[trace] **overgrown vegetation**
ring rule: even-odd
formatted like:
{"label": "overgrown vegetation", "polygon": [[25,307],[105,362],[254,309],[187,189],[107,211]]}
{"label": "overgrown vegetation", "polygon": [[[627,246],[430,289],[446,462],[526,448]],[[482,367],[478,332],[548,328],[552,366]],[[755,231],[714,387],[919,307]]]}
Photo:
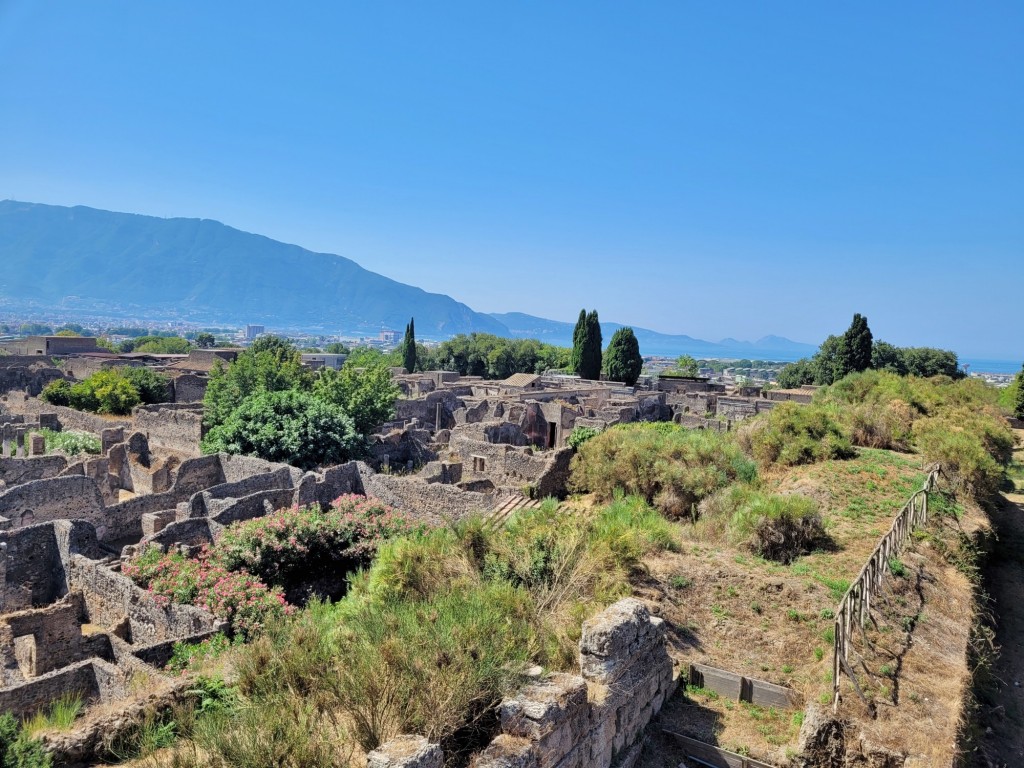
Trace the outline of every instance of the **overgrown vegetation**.
{"label": "overgrown vegetation", "polygon": [[817,353],[812,358],[805,358],[784,367],[778,377],[779,387],[794,388],[805,384],[829,385],[839,381],[848,375],[870,369],[883,370],[902,376],[909,375],[921,377],[946,376],[954,379],[963,378],[966,374],[960,369],[957,356],[954,352],[927,347],[901,348],[882,341],[874,341],[865,317],[856,313],[850,326],[844,334],[829,336],[821,345]]}
{"label": "overgrown vegetation", "polygon": [[422,733],[440,742],[450,756],[487,740],[494,727],[493,706],[520,683],[525,666],[539,664],[555,669],[573,666],[582,619],[631,591],[629,580],[645,556],[677,546],[671,525],[641,499],[621,497],[582,518],[560,514],[552,501],[515,517],[505,529],[493,530],[478,518],[384,542],[370,568],[353,579],[348,596],[332,605],[314,601],[297,616],[273,618],[256,641],[237,650],[239,704],[198,719],[188,732],[191,742],[178,749],[175,765],[334,765],[352,740],[367,750],[399,733]]}
{"label": "overgrown vegetation", "polygon": [[343,591],[345,574],[367,564],[381,542],[390,537],[410,534],[418,528],[390,507],[362,497],[348,496],[337,499],[328,510],[316,505],[286,510],[233,525],[211,546],[205,547],[194,560],[174,552],[163,554],[158,547],[150,547],[123,568],[125,573],[162,600],[201,606],[229,623],[232,633],[247,638],[256,637],[271,620],[291,613],[293,608],[285,598],[290,597],[293,603],[303,603],[310,593],[336,597]]}
{"label": "overgrown vegetation", "polygon": [[483,333],[473,333],[468,335],[460,334],[442,343],[434,350],[417,347],[417,367],[422,370],[443,370],[456,371],[463,375],[479,376],[489,379],[505,379],[517,372],[542,373],[548,370],[569,370],[571,349],[541,343],[534,339],[510,339]]}
{"label": "overgrown vegetation", "polygon": [[259,339],[228,366],[215,365],[204,398],[204,418],[208,431],[201,446],[206,453],[223,452],[252,455],[309,469],[343,462],[360,455],[365,446],[363,437],[392,416],[399,391],[393,381],[386,361],[379,356],[350,356],[341,370],[324,369],[315,374],[302,366],[300,352],[281,338],[266,336]]}
{"label": "overgrown vegetation", "polygon": [[729,435],[710,431],[694,431],[669,423],[641,423],[616,426],[586,441],[573,459],[570,486],[576,491],[591,491],[601,500],[612,499],[617,489],[642,497],[670,517],[695,516],[695,507],[701,500],[735,480],[752,481],[756,475],[756,468]]}
{"label": "overgrown vegetation", "polygon": [[783,402],[769,412],[765,418],[751,422],[748,428],[741,433],[741,439],[761,466],[765,468],[775,465],[790,466],[813,463],[824,460],[850,458],[854,453],[850,440],[829,409],[814,404],[802,405],[790,402]]}
{"label": "overgrown vegetation", "polygon": [[55,431],[48,429],[40,429],[33,432],[43,436],[45,443],[45,449],[48,454],[59,450],[69,456],[76,456],[80,454],[99,454],[101,450],[101,441],[94,435],[87,433],[72,431]]}
{"label": "overgrown vegetation", "polygon": [[7,712],[0,715],[0,764],[5,768],[51,768],[53,759],[43,750],[41,742],[33,738],[11,713]]}
{"label": "overgrown vegetation", "polygon": [[124,366],[100,370],[82,381],[73,384],[63,379],[56,380],[47,385],[40,394],[40,398],[54,405],[64,406],[101,414],[128,415],[136,405],[166,402],[169,398],[169,380],[164,376],[144,367]]}
{"label": "overgrown vegetation", "polygon": [[882,371],[867,371],[846,378],[820,393],[816,399],[822,407],[834,406],[839,418],[848,425],[855,444],[864,446],[917,451],[929,462],[939,462],[957,490],[982,500],[991,498],[997,493],[1012,455],[1014,437],[999,409],[997,391],[976,379],[952,379],[942,376],[925,379]]}

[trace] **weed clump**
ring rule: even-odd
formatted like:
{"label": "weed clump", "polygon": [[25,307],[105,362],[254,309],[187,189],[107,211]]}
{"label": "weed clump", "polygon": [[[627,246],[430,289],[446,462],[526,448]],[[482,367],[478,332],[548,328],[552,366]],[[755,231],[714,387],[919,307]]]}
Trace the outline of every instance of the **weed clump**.
{"label": "weed clump", "polygon": [[616,489],[641,497],[671,518],[694,515],[695,506],[703,499],[736,480],[749,482],[756,477],[756,468],[730,436],[716,432],[690,430],[668,423],[619,425],[592,438],[582,445],[573,460],[570,486],[577,491],[591,491],[604,501],[613,500]]}
{"label": "weed clump", "polygon": [[783,402],[769,412],[766,418],[755,423],[745,436],[751,452],[761,466],[766,468],[773,465],[790,466],[813,463],[831,459],[845,459],[854,456],[854,451],[848,436],[834,417],[832,410],[817,404],[801,405],[790,402]]}

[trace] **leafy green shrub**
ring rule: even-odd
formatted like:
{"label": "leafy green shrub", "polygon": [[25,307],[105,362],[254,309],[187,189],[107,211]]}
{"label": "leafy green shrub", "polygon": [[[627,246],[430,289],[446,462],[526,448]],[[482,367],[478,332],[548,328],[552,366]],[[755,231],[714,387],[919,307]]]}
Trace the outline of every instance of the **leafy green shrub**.
{"label": "leafy green shrub", "polygon": [[72,407],[81,410],[105,414],[126,415],[139,403],[152,403],[165,402],[168,398],[168,379],[146,368],[119,367],[100,370],[83,381],[72,384],[65,380],[56,380],[47,385],[40,394],[40,398],[54,405]]}
{"label": "leafy green shrub", "polygon": [[169,385],[170,381],[167,377],[158,373],[147,367],[125,367],[117,369],[135,388],[138,392],[143,404],[156,404],[166,402],[170,399]]}
{"label": "leafy green shrub", "polygon": [[173,646],[172,655],[166,666],[169,671],[176,672],[182,672],[188,669],[198,662],[216,657],[228,649],[231,644],[227,636],[222,633],[217,633],[211,637],[197,643],[176,642]]}
{"label": "leafy green shrub", "polygon": [[591,427],[579,426],[573,429],[566,441],[568,446],[577,450],[586,442],[600,433],[597,429]]}
{"label": "leafy green shrub", "polygon": [[220,452],[256,456],[269,461],[287,463],[303,469],[313,469],[319,466],[339,464],[349,460],[362,446],[361,438],[356,433],[352,420],[341,407],[322,401],[310,394],[296,390],[262,391],[248,397],[220,424],[209,430],[202,442],[202,450],[207,454]]}
{"label": "leafy green shrub", "polygon": [[671,517],[693,514],[694,506],[702,499],[735,480],[750,481],[756,476],[756,469],[729,436],[717,432],[688,430],[670,423],[631,424],[614,427],[587,441],[573,459],[570,486],[577,491],[593,491],[601,500],[612,500],[617,488],[630,495],[638,495]]}
{"label": "leafy green shrub", "polygon": [[848,458],[855,454],[848,438],[827,408],[817,404],[801,405],[790,402],[783,402],[768,413],[766,418],[756,426],[750,436],[751,447],[753,454],[761,466],[766,467],[775,464],[785,466],[814,463],[822,460]]}
{"label": "leafy green shrub", "polygon": [[313,385],[313,393],[325,402],[338,406],[352,418],[356,431],[362,435],[370,434],[375,428],[394,417],[396,400],[401,392],[393,379],[389,368],[384,361],[358,366],[351,360],[347,360],[341,370],[323,369]]}
{"label": "leafy green shrub", "polygon": [[71,394],[72,384],[65,379],[57,379],[47,384],[41,392],[39,398],[53,405],[67,407],[71,407]]}
{"label": "leafy green shrub", "polygon": [[44,750],[41,742],[31,737],[10,712],[5,712],[0,717],[0,764],[5,768],[52,768],[52,758]]}
{"label": "leafy green shrub", "polygon": [[734,543],[747,546],[752,552],[767,559],[788,563],[798,556],[808,553],[829,541],[817,505],[813,499],[798,495],[773,495],[764,493],[749,486],[733,485],[717,493],[702,504],[699,525],[706,535],[726,537]]}

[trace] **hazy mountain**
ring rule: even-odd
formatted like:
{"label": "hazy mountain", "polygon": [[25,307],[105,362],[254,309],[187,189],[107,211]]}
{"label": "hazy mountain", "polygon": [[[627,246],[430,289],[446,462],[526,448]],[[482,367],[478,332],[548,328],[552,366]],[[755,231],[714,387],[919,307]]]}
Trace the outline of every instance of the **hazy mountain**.
{"label": "hazy mountain", "polygon": [[[814,354],[817,348],[813,345],[796,342],[777,336],[766,336],[755,342],[740,341],[729,338],[714,343],[684,335],[672,335],[632,326],[643,354],[671,356],[690,354],[697,357],[742,358],[780,360],[792,360]],[[555,321],[520,313],[491,313],[492,317],[504,324],[509,330],[509,335],[522,338],[536,338],[551,344],[571,346],[574,323]],[[603,341],[607,344],[613,333],[624,325],[617,323],[601,322]]]}
{"label": "hazy mountain", "polygon": [[[382,326],[401,331],[413,316],[419,337],[441,339],[458,333],[483,332],[515,337],[533,337],[559,345],[571,345],[573,325],[517,313],[487,315],[477,312],[445,295],[429,293],[366,270],[350,259],[331,254],[316,253],[205,219],[162,218],[75,207],[0,201],[0,307],[46,310],[80,310],[110,316],[239,324],[258,323],[273,328],[323,329],[328,332],[376,334]],[[752,343],[728,339],[716,343],[634,327],[643,354],[794,359],[814,352],[814,347],[771,335]],[[606,343],[620,324],[601,323]]]}
{"label": "hazy mountain", "polygon": [[168,219],[98,210],[3,201],[0,207],[0,297],[44,307],[92,308],[135,314],[144,311],[156,318],[177,317],[284,327],[319,327],[376,333],[382,325],[401,331],[413,315],[420,335],[441,337],[462,332],[483,331],[504,335],[506,329],[499,322],[444,295],[429,293],[376,274],[339,255],[315,253],[205,219]]}

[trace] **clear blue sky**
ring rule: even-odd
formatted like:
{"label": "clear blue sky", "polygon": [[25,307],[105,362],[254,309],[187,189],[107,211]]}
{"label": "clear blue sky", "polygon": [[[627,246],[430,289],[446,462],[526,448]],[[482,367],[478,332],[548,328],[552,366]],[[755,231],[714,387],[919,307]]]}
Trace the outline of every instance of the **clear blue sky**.
{"label": "clear blue sky", "polygon": [[901,344],[933,344],[977,356],[1024,359],[1024,2],[456,3],[35,2],[0,0],[0,197],[161,215],[205,217],[317,250],[339,253],[388,276],[454,297],[481,311],[519,311],[573,321],[581,307],[596,307],[604,319],[712,339],[779,334],[810,343],[845,328],[855,310],[866,314],[877,337]]}

